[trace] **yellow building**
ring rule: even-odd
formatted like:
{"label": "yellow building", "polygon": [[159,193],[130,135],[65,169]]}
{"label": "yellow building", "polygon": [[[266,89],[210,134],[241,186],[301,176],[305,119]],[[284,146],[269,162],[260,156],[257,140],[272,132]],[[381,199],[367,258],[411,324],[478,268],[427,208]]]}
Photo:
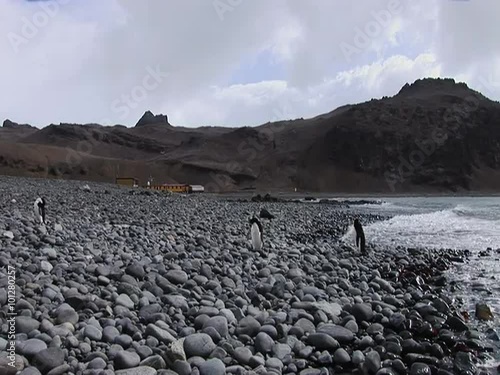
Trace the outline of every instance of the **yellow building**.
{"label": "yellow building", "polygon": [[138,179],[134,178],[122,177],[118,178],[118,176],[115,181],[116,183],[117,184],[125,186],[134,187],[138,187],[139,184]]}
{"label": "yellow building", "polygon": [[197,193],[204,192],[204,187],[201,185],[178,184],[167,184],[157,185],[149,184],[145,187],[152,190],[165,191],[177,193]]}
{"label": "yellow building", "polygon": [[183,184],[165,184],[167,190],[173,192],[184,193],[188,193],[190,189],[189,190],[189,185]]}
{"label": "yellow building", "polygon": [[190,191],[190,186],[185,184],[164,184],[162,185],[154,185],[150,186],[151,189],[156,190],[173,192],[180,193],[189,193]]}

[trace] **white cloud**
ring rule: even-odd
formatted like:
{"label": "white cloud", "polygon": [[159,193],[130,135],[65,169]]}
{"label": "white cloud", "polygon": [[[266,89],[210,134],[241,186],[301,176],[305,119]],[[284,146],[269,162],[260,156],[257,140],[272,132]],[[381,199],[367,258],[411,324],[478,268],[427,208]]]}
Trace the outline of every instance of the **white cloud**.
{"label": "white cloud", "polygon": [[[217,119],[217,124],[228,126],[235,123],[242,125],[251,125],[264,123],[270,120],[276,111],[281,111],[288,115],[287,119],[314,117],[319,114],[328,112],[341,105],[366,101],[372,98],[397,93],[406,82],[415,80],[421,77],[439,77],[441,68],[432,54],[423,54],[412,60],[404,56],[394,56],[384,61],[357,67],[351,70],[339,73],[334,77],[303,90],[288,86],[287,81],[264,81],[258,83],[225,87],[213,87],[211,91],[201,93],[197,98],[187,103],[176,111],[172,111],[171,122],[193,125],[202,123],[207,124],[206,118],[212,117]],[[253,122],[241,122],[240,118],[252,118]],[[189,113],[190,117],[183,117],[185,113]]]}
{"label": "white cloud", "polygon": [[[354,103],[396,93],[404,83],[428,76],[466,77],[471,87],[479,87],[490,71],[494,81],[500,81],[499,60],[500,2],[493,0],[460,2],[432,0],[362,0],[362,4],[337,0],[276,0],[271,2],[264,0],[219,0],[232,7],[219,18],[211,0],[144,0],[89,0],[51,0],[59,9],[43,27],[36,27],[36,33],[15,52],[9,40],[9,33],[21,35],[26,21],[41,13],[40,3],[17,0],[0,0],[0,83],[3,89],[0,94],[0,117],[42,126],[62,122],[98,122],[103,119],[131,126],[147,110],[166,113],[174,125],[255,125],[276,119],[277,113],[294,118],[314,116],[348,103]],[[142,83],[148,67],[157,67],[171,74],[124,116],[112,110],[112,104]],[[260,71],[265,78],[250,84],[235,84],[230,81],[232,74],[245,59],[253,60],[264,51],[272,52],[271,63],[278,64],[283,73],[279,79],[270,80],[260,63],[254,67],[256,77]],[[487,95],[498,100],[500,96],[500,87],[490,84]],[[345,45],[353,46],[356,52],[346,56]]]}

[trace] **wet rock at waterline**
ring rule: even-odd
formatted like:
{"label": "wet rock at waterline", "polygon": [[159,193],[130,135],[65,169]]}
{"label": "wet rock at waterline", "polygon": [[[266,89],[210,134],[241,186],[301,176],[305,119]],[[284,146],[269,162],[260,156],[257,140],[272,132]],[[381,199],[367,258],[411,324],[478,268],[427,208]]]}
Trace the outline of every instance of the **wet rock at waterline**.
{"label": "wet rock at waterline", "polygon": [[493,314],[490,308],[487,304],[483,303],[477,303],[475,307],[475,315],[478,319],[483,320],[492,320],[493,318]]}

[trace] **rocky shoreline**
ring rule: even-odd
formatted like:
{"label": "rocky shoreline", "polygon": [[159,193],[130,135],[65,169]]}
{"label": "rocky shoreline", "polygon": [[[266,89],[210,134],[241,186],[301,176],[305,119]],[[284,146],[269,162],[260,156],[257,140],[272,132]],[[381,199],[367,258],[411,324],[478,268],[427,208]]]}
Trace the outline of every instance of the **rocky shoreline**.
{"label": "rocky shoreline", "polygon": [[[274,203],[267,208],[277,217],[271,221],[263,220],[266,257],[253,253],[248,242],[248,218],[266,205],[259,202],[230,202],[211,196],[185,196],[133,191],[115,186],[69,181],[0,177],[0,248],[0,373],[29,375],[86,374],[152,375],[157,374],[201,375],[246,374],[285,374],[318,375],[339,373],[380,374],[479,374],[477,361],[486,349],[475,332],[469,328],[460,312],[455,309],[445,271],[468,255],[464,252],[436,253],[424,249],[380,248],[369,245],[370,255],[362,256],[348,244],[338,241],[353,218],[353,213],[329,204]],[[15,367],[10,366],[9,341],[9,272],[15,269]],[[33,201],[38,195],[46,197],[48,224],[45,229],[33,222]],[[360,215],[364,223],[385,218],[374,215]]]}

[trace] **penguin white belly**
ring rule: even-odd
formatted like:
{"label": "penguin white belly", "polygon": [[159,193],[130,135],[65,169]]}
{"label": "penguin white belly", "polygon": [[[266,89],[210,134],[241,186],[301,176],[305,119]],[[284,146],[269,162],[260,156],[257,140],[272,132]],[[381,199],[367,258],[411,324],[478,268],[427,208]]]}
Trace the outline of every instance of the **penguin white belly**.
{"label": "penguin white belly", "polygon": [[38,221],[43,224],[43,220],[41,214],[40,215],[40,210],[38,205],[41,201],[42,200],[38,198],[35,202],[34,205],[34,210],[35,220]]}
{"label": "penguin white belly", "polygon": [[348,244],[352,244],[353,247],[356,247],[356,231],[353,225],[350,225],[345,233],[343,237],[344,242]]}
{"label": "penguin white belly", "polygon": [[253,223],[251,229],[251,237],[253,249],[256,250],[260,251],[262,248],[262,246],[261,233],[260,233],[258,225],[255,223]]}

